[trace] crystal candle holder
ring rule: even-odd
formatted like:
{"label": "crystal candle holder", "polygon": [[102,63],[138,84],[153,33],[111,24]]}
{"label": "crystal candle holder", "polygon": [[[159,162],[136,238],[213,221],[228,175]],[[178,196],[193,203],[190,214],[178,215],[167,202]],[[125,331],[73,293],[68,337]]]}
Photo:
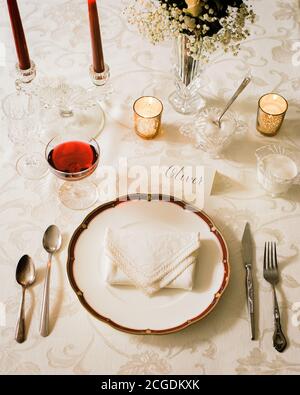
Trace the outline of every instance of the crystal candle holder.
{"label": "crystal candle holder", "polygon": [[266,136],[273,136],[277,134],[283,122],[286,112],[288,108],[288,103],[285,98],[275,93],[269,93],[262,96],[258,102],[257,123],[257,130],[262,134]]}
{"label": "crystal candle holder", "polygon": [[35,79],[36,75],[36,68],[35,64],[31,59],[30,63],[31,65],[29,69],[25,69],[25,70],[20,68],[18,62],[16,65],[16,69],[17,75],[16,84],[17,88],[19,84],[27,84],[31,82]]}
{"label": "crystal candle holder", "polygon": [[47,117],[46,128],[46,132],[48,139],[57,133],[60,129],[64,130],[68,129],[85,134],[86,138],[97,138],[103,129],[105,121],[105,115],[100,103],[106,100],[112,92],[112,87],[110,81],[109,67],[105,64],[105,70],[101,73],[96,73],[91,65],[89,69],[90,82],[86,86],[70,83],[63,77],[40,77],[36,79],[30,88],[25,84],[20,84],[22,90],[39,98],[42,108],[47,110],[47,116],[44,111],[44,117]]}
{"label": "crystal candle holder", "polygon": [[90,75],[90,77],[94,85],[99,86],[104,86],[108,81],[110,77],[110,70],[108,65],[106,64],[105,63],[105,68],[103,72],[100,73],[96,72],[95,71],[93,65],[91,65],[89,69]]}
{"label": "crystal candle holder", "polygon": [[156,137],[160,130],[161,124],[161,118],[163,109],[163,105],[161,101],[155,97],[149,96],[144,96],[137,99],[134,103],[133,107],[134,115],[134,128],[137,135],[144,139],[152,139]]}

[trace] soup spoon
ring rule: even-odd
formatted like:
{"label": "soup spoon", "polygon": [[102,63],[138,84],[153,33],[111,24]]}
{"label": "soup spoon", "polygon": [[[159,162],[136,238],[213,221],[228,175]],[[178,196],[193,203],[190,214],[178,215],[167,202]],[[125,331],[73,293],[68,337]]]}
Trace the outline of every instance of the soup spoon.
{"label": "soup spoon", "polygon": [[22,295],[19,313],[19,317],[17,322],[16,329],[15,338],[18,343],[24,342],[26,337],[25,324],[25,314],[24,310],[25,300],[25,293],[26,289],[34,283],[36,276],[35,271],[35,267],[32,259],[27,255],[21,257],[18,263],[16,271],[16,280],[22,287]]}

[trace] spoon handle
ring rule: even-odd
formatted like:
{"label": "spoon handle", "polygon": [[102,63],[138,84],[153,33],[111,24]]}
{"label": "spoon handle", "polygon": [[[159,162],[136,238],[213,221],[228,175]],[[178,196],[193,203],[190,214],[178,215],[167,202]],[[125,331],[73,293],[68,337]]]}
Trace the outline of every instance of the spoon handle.
{"label": "spoon handle", "polygon": [[49,289],[50,283],[51,261],[51,257],[49,257],[47,264],[46,278],[45,279],[43,295],[42,306],[40,322],[40,332],[41,336],[45,337],[49,335]]}
{"label": "spoon handle", "polygon": [[25,341],[25,316],[24,312],[25,294],[25,287],[22,287],[22,294],[20,307],[19,312],[19,316],[16,327],[15,340],[19,343],[21,343]]}
{"label": "spoon handle", "polygon": [[222,118],[229,108],[237,98],[251,81],[251,76],[246,76],[238,88],[229,101],[223,111],[218,120],[219,126],[220,128],[220,123]]}

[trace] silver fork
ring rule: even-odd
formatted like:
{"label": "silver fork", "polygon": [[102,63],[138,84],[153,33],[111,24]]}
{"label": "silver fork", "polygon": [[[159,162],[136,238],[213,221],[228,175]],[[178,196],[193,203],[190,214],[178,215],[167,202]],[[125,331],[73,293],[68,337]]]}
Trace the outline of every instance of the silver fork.
{"label": "silver fork", "polygon": [[275,331],[273,337],[273,345],[276,350],[280,352],[283,352],[287,345],[287,342],[281,328],[279,308],[276,293],[275,286],[279,281],[279,274],[277,260],[276,242],[266,242],[264,250],[264,264],[263,273],[265,280],[271,284],[273,292],[274,306],[274,311]]}

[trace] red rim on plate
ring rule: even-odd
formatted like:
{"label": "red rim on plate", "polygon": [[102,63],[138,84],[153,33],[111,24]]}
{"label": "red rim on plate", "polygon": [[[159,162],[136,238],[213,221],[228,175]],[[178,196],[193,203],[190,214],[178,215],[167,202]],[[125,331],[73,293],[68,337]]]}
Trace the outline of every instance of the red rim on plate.
{"label": "red rim on plate", "polygon": [[[113,201],[101,205],[92,211],[83,221],[73,234],[69,244],[67,264],[67,272],[70,283],[80,302],[87,311],[99,320],[106,323],[116,329],[127,333],[136,334],[167,334],[177,332],[200,320],[210,313],[216,305],[224,292],[229,282],[230,272],[228,248],[223,237],[210,218],[202,211],[197,209],[183,201],[173,197],[160,194],[131,194],[124,197],[120,197]],[[206,222],[210,229],[217,239],[222,249],[222,260],[224,268],[224,274],[222,282],[212,301],[208,307],[198,315],[188,320],[177,326],[164,329],[157,330],[149,328],[143,329],[136,329],[123,326],[96,311],[90,306],[76,282],[73,271],[73,265],[75,261],[75,246],[82,232],[87,229],[89,224],[94,218],[107,209],[113,208],[120,204],[137,200],[156,201],[158,200],[178,205],[184,209],[189,210]]]}

